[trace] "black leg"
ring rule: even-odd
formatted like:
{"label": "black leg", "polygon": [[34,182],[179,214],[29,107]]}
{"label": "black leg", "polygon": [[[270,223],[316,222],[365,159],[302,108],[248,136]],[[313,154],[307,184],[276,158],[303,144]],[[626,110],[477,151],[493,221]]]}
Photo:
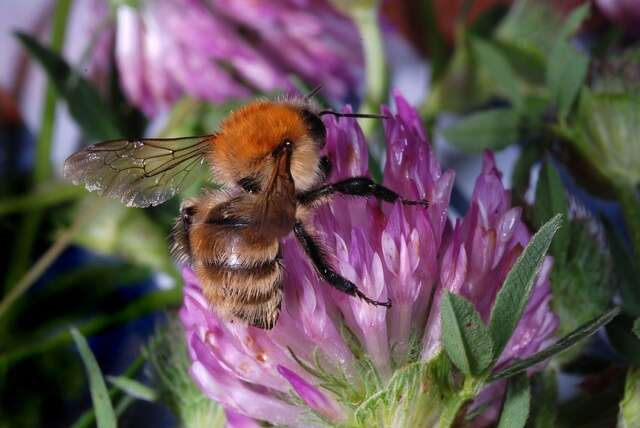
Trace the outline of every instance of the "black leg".
{"label": "black leg", "polygon": [[406,205],[418,205],[429,206],[429,202],[425,200],[409,200],[401,198],[397,193],[383,186],[376,183],[368,177],[352,177],[336,183],[327,184],[323,186],[298,195],[298,202],[304,205],[310,204],[323,197],[336,193],[353,196],[366,197],[374,197],[389,202],[394,202],[399,201]]}
{"label": "black leg", "polygon": [[314,238],[305,230],[302,222],[296,222],[294,228],[294,232],[298,240],[311,260],[318,274],[329,284],[339,290],[349,295],[358,297],[370,304],[380,306],[391,307],[391,301],[381,302],[371,299],[361,292],[355,284],[341,276],[332,269],[327,262],[322,250],[319,244],[315,242]]}
{"label": "black leg", "polygon": [[323,175],[323,180],[327,180],[331,173],[332,169],[332,165],[330,160],[327,156],[323,156],[320,160],[320,169]]}

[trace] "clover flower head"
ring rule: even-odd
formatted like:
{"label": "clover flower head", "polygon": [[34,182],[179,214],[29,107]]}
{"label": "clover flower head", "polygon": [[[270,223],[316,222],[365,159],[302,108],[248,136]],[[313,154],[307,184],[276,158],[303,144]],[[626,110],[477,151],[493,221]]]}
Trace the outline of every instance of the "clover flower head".
{"label": "clover flower head", "polygon": [[[395,95],[396,113],[383,106],[386,147],[384,184],[408,198],[426,198],[432,202],[428,208],[350,198],[338,198],[317,210],[313,223],[339,273],[355,283],[372,299],[394,301],[391,309],[373,306],[333,289],[319,279],[295,240],[288,239],[282,244],[286,269],[283,304],[279,321],[271,332],[222,320],[204,298],[196,277],[188,268],[184,268],[185,296],[181,315],[192,360],[191,374],[204,393],[227,409],[229,426],[249,426],[259,420],[286,426],[323,426],[339,424],[346,426],[431,426],[443,410],[435,383],[421,388],[411,388],[409,370],[426,362],[436,361],[443,356],[439,304],[444,289],[466,296],[485,320],[507,273],[531,237],[521,218],[521,209],[511,206],[510,193],[504,189],[492,155],[485,153],[483,170],[478,178],[468,214],[452,223],[447,210],[455,173],[442,170],[429,145],[418,114],[400,95]],[[551,261],[546,259],[535,285],[531,300],[516,331],[499,360],[499,365],[530,355],[545,346],[557,326],[557,317],[549,310],[550,288],[548,277]],[[325,150],[333,164],[330,181],[368,173],[367,142],[355,120],[326,118],[327,138]],[[485,410],[475,420],[477,427],[495,420],[505,385],[498,383],[482,392],[473,405]],[[378,399],[400,384],[404,385],[394,399]]]}
{"label": "clover flower head", "polygon": [[337,11],[325,0],[266,0],[204,1],[182,0],[142,0],[134,7],[127,4],[118,4],[115,21],[115,56],[124,91],[128,98],[148,115],[152,115],[172,105],[176,100],[185,95],[218,103],[232,99],[243,98],[259,91],[294,90],[294,75],[311,84],[322,84],[327,95],[338,99],[347,95],[350,88],[356,88],[362,72],[362,57],[358,32],[351,22]]}

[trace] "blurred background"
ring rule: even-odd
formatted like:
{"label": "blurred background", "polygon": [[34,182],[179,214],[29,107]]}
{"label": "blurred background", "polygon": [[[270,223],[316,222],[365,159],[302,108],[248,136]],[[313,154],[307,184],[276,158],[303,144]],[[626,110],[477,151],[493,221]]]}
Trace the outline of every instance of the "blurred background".
{"label": "blurred background", "polygon": [[[577,421],[574,426],[615,426],[628,367],[640,364],[640,342],[631,329],[640,312],[640,292],[636,283],[640,257],[640,49],[640,2],[636,0],[345,0],[240,0],[229,2],[214,0],[4,0],[0,6],[0,231],[4,243],[0,267],[0,427],[90,426],[94,423],[85,373],[68,328],[73,325],[86,337],[103,373],[138,380],[133,387],[108,383],[122,426],[173,426],[181,424],[170,392],[154,395],[150,391],[163,391],[163,377],[148,350],[166,345],[167,324],[181,303],[181,280],[168,252],[168,237],[181,197],[153,209],[131,209],[91,194],[61,178],[64,159],[85,145],[108,139],[138,136],[184,136],[211,133],[230,110],[255,97],[305,93],[321,83],[320,102],[337,109],[349,103],[358,112],[376,112],[395,90],[417,106],[443,167],[456,169],[452,216],[465,213],[484,149],[496,150],[497,162],[533,229],[555,212],[565,212],[571,243],[556,256],[553,306],[561,318],[560,336],[600,313],[614,301],[623,304],[625,313],[590,343],[553,363],[559,370],[560,418]],[[374,177],[384,162],[380,124],[372,120],[360,123],[372,143]],[[182,196],[198,191],[204,177]]]}

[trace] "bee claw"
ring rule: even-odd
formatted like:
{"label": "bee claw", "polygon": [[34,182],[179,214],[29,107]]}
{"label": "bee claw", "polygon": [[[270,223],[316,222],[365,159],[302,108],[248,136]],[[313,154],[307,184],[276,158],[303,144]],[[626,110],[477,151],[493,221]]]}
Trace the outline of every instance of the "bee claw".
{"label": "bee claw", "polygon": [[411,206],[420,205],[425,207],[429,207],[430,206],[430,202],[427,200],[412,200],[402,199],[401,203],[402,202],[405,205]]}
{"label": "bee claw", "polygon": [[359,291],[356,292],[356,293],[358,297],[365,301],[367,303],[376,306],[383,306],[389,308],[391,308],[392,304],[391,299],[389,299],[385,302],[377,301],[370,298],[366,296],[366,295]]}

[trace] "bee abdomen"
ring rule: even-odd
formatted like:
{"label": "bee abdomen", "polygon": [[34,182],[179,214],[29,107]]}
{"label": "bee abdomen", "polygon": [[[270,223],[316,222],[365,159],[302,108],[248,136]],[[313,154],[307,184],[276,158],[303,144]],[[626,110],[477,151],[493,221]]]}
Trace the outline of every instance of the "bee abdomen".
{"label": "bee abdomen", "polygon": [[224,315],[240,319],[252,325],[262,328],[271,328],[277,320],[282,299],[282,287],[283,270],[278,253],[274,258],[250,264],[237,264],[229,263],[227,259],[223,262],[205,262],[196,269],[203,284],[205,295],[220,311]]}

